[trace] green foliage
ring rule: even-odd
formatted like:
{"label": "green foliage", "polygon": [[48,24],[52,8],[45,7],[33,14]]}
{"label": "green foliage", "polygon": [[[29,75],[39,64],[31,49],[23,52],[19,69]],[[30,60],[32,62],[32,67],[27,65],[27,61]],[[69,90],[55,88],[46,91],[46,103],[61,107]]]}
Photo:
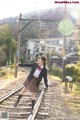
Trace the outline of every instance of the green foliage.
{"label": "green foliage", "polygon": [[4,50],[4,47],[6,46],[2,46],[1,48],[0,46],[0,64],[1,66],[5,64],[6,54]]}
{"label": "green foliage", "polygon": [[60,68],[52,68],[52,70],[51,74],[55,76],[57,76],[61,78],[62,76],[62,69]]}
{"label": "green foliage", "polygon": [[80,82],[80,76],[77,76],[77,80],[75,81]]}
{"label": "green foliage", "polygon": [[6,76],[6,68],[2,68],[4,69],[0,69],[0,77],[4,76],[5,74]]}
{"label": "green foliage", "polygon": [[77,88],[76,86],[76,91],[80,92],[80,82],[76,82]]}
{"label": "green foliage", "polygon": [[6,75],[5,71],[0,71],[0,77],[4,76],[5,75]]}
{"label": "green foliage", "polygon": [[9,64],[11,60],[12,63],[14,60],[14,58],[16,50],[16,42],[13,38],[9,25],[5,24],[3,25],[1,25],[0,28],[0,57],[1,55],[0,64],[2,65],[6,65],[7,60],[8,62]]}
{"label": "green foliage", "polygon": [[69,76],[74,77],[72,78],[76,81],[80,81],[80,65],[79,67],[80,63],[77,64],[70,64],[66,65],[66,76]]}
{"label": "green foliage", "polygon": [[35,61],[36,60],[32,60],[31,62],[30,60],[30,63],[34,63]]}
{"label": "green foliage", "polygon": [[15,64],[11,64],[10,67],[11,69],[15,67]]}
{"label": "green foliage", "polygon": [[6,67],[0,68],[0,77],[4,76],[13,75],[14,75],[14,70],[15,64],[11,64],[11,65],[8,66],[10,67]]}
{"label": "green foliage", "polygon": [[77,68],[76,64],[70,64],[66,66],[66,75],[68,75],[72,77],[78,72],[78,66]]}
{"label": "green foliage", "polygon": [[24,56],[20,56],[20,62],[23,63],[26,61],[26,57]]}

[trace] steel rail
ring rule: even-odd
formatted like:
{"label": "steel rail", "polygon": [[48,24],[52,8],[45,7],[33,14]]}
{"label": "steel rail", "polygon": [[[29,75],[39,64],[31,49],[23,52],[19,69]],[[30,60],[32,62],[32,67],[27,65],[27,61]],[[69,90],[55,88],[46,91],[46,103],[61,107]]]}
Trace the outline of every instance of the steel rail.
{"label": "steel rail", "polygon": [[4,100],[8,98],[12,95],[18,91],[23,88],[23,85],[19,86],[18,88],[14,89],[1,97],[0,99],[0,103],[4,101]]}
{"label": "steel rail", "polygon": [[42,100],[42,99],[44,95],[44,89],[43,89],[34,107],[34,109],[33,114],[29,115],[29,117],[25,120],[34,120],[37,113]]}
{"label": "steel rail", "polygon": [[[23,88],[23,85],[19,86],[18,88],[14,89],[1,97],[0,99],[0,103],[4,101],[4,100],[8,98],[12,95],[18,91]],[[27,69],[29,71],[31,70],[27,67],[24,68]]]}
{"label": "steel rail", "polygon": [[[40,105],[42,101],[43,95],[44,97],[44,92],[45,92],[43,88],[42,92],[41,92],[39,97],[34,107],[34,109],[33,114],[30,114],[28,118],[25,120],[34,120],[38,111]],[[2,102],[11,96],[15,93],[19,91],[19,90],[23,88],[23,85],[19,86],[18,88],[14,89],[8,93],[4,95],[0,98],[0,104]],[[28,68],[24,68],[27,69],[29,71],[31,70]]]}

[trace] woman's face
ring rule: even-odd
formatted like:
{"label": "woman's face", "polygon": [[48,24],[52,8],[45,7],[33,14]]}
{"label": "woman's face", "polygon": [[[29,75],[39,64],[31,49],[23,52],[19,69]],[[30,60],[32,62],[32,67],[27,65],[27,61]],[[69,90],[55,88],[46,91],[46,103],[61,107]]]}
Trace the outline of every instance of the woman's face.
{"label": "woman's face", "polygon": [[42,61],[40,57],[38,59],[38,63],[41,65],[43,65],[44,62]]}

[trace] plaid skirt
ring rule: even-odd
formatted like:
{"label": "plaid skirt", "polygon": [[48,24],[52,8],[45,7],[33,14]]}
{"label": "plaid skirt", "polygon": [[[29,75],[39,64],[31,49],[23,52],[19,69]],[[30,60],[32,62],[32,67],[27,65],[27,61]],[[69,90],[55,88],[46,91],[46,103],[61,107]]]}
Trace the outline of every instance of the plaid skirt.
{"label": "plaid skirt", "polygon": [[39,86],[36,85],[36,83],[37,79],[34,77],[30,80],[25,80],[25,82],[23,84],[26,88],[28,90],[31,92],[33,92],[37,93],[39,90]]}

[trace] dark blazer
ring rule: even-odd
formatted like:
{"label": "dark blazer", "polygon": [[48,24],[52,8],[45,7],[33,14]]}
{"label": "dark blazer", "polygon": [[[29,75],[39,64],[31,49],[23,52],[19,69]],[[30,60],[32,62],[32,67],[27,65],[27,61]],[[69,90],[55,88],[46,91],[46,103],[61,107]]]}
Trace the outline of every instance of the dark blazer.
{"label": "dark blazer", "polygon": [[[39,76],[37,79],[36,85],[39,86],[40,82],[41,82],[42,78],[44,78],[44,82],[46,87],[48,87],[48,82],[47,75],[47,71],[46,67],[43,67]],[[38,65],[39,64],[35,63],[33,64],[17,64],[21,67],[31,67],[31,70],[27,78],[27,80],[31,80],[33,76],[33,74],[35,71]]]}

